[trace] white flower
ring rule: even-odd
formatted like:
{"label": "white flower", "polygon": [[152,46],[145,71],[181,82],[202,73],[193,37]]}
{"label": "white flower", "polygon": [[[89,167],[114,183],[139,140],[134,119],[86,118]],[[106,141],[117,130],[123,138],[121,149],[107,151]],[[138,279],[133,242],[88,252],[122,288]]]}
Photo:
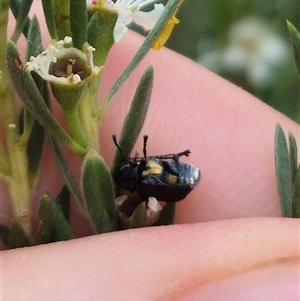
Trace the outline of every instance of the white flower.
{"label": "white flower", "polygon": [[57,59],[56,55],[61,51],[64,45],[69,43],[73,40],[69,37],[65,37],[65,39],[54,43],[49,45],[46,50],[45,50],[40,54],[36,57],[31,56],[30,61],[26,63],[27,69],[29,71],[33,71],[37,72],[43,79],[51,81],[55,78],[54,76],[49,74],[49,68],[51,63],[56,63]]}
{"label": "white flower", "polygon": [[147,218],[146,225],[149,226],[153,225],[158,218],[162,209],[161,205],[159,203],[155,197],[149,197],[148,199],[146,213]]}
{"label": "white flower", "polygon": [[155,197],[149,197],[148,200],[147,206],[149,211],[148,212],[150,216],[151,212],[157,213],[156,212],[161,210],[162,208],[161,206]]}
{"label": "white flower", "polygon": [[146,30],[149,30],[153,28],[157,21],[164,11],[165,7],[161,4],[154,4],[154,10],[147,12],[143,12],[139,10],[149,4],[156,2],[158,0],[117,0],[116,2],[108,1],[108,4],[112,6],[113,8],[117,10],[118,14],[118,18],[114,30],[114,39],[117,43],[124,35],[128,30],[126,26],[133,22],[141,26]]}
{"label": "white flower", "polygon": [[289,48],[286,42],[268,28],[268,27],[263,21],[256,19],[244,19],[234,24],[230,30],[229,37],[229,44],[223,49],[214,51],[210,51],[202,56],[198,61],[200,63],[214,71],[219,72],[223,70],[227,72],[239,74],[240,73],[244,74],[249,81],[256,87],[261,88],[267,87],[273,80],[276,69],[284,64],[289,57]]}
{"label": "white flower", "polygon": [[272,81],[274,70],[284,62],[288,56],[288,45],[278,36],[269,30],[267,26],[261,21],[253,19],[247,19],[235,24],[232,28],[230,34],[230,45],[224,50],[223,57],[223,64],[229,68],[234,68],[237,72],[241,71],[245,72],[250,81],[256,86],[260,87],[268,85]]}
{"label": "white flower", "polygon": [[[82,52],[75,48],[65,48],[64,46],[72,42],[72,37],[65,37],[64,40],[54,41],[40,54],[36,57],[31,56],[30,61],[26,63],[27,69],[29,71],[34,71],[40,75],[44,79],[51,82],[55,82],[63,84],[71,83],[76,84],[81,83],[86,78],[98,74],[101,68],[94,66],[92,53],[95,49],[90,46],[86,47],[86,53]],[[80,64],[81,69],[77,67]],[[75,68],[77,72],[73,72]],[[83,65],[87,65],[84,68]]]}

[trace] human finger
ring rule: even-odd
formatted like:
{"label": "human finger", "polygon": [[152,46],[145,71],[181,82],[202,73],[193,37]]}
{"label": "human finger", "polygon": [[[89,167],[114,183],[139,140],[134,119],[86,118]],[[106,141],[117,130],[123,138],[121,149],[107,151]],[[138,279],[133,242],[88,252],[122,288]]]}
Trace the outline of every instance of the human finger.
{"label": "human finger", "polygon": [[299,263],[299,221],[277,218],[250,218],[244,219],[210,222],[191,225],[178,225],[131,230],[79,239],[72,241],[2,252],[2,297],[6,300],[84,300],[101,300],[122,301],[143,300],[147,301],[162,300],[200,300],[209,293],[213,296],[226,296],[230,300],[237,300],[255,293],[255,300],[279,300],[283,296],[289,300],[297,300],[299,287],[298,267]]}

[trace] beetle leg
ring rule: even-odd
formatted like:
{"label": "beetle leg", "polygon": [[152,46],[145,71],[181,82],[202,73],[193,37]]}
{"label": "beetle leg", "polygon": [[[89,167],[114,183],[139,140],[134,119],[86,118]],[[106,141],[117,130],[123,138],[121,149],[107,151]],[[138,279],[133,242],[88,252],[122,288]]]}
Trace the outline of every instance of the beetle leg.
{"label": "beetle leg", "polygon": [[178,177],[179,175],[178,167],[177,163],[175,167],[174,165],[166,161],[162,161],[162,165],[163,164],[165,170],[169,173],[173,175]]}
{"label": "beetle leg", "polygon": [[163,160],[172,159],[175,157],[173,156],[177,156],[178,158],[182,156],[186,156],[188,157],[191,152],[188,148],[187,150],[180,152],[176,154],[173,153],[164,155],[156,156],[150,156],[147,158],[154,158],[152,157]]}
{"label": "beetle leg", "polygon": [[188,157],[191,152],[188,148],[187,150],[184,151],[176,154],[174,155],[179,157],[178,158],[181,156],[183,156],[183,155]]}
{"label": "beetle leg", "polygon": [[[178,154],[174,154],[172,160],[173,158],[173,160],[178,171],[180,170],[180,165],[179,158],[181,154],[185,152],[183,152]],[[179,176],[179,171],[178,174]]]}

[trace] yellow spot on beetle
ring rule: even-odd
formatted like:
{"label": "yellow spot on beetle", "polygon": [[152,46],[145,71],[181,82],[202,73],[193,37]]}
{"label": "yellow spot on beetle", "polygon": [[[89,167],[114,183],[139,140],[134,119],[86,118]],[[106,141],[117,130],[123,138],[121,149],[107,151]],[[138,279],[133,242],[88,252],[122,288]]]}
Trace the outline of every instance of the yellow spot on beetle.
{"label": "yellow spot on beetle", "polygon": [[162,173],[162,166],[160,164],[153,160],[149,160],[147,163],[146,168],[142,173],[142,177],[145,177],[149,175],[158,175]]}
{"label": "yellow spot on beetle", "polygon": [[177,181],[178,177],[174,175],[170,174],[168,174],[168,176],[166,178],[167,183],[172,185],[177,183]]}

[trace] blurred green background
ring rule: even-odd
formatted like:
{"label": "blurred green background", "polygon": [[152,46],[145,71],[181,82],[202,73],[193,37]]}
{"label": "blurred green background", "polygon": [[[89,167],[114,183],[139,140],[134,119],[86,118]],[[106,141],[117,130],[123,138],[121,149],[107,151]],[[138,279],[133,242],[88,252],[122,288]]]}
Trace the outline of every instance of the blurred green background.
{"label": "blurred green background", "polygon": [[180,21],[166,45],[169,48],[188,57],[246,90],[300,124],[300,84],[293,63],[288,32],[286,24],[286,18],[300,30],[300,0],[233,0],[229,1],[221,0],[185,0],[179,10],[176,16]]}

